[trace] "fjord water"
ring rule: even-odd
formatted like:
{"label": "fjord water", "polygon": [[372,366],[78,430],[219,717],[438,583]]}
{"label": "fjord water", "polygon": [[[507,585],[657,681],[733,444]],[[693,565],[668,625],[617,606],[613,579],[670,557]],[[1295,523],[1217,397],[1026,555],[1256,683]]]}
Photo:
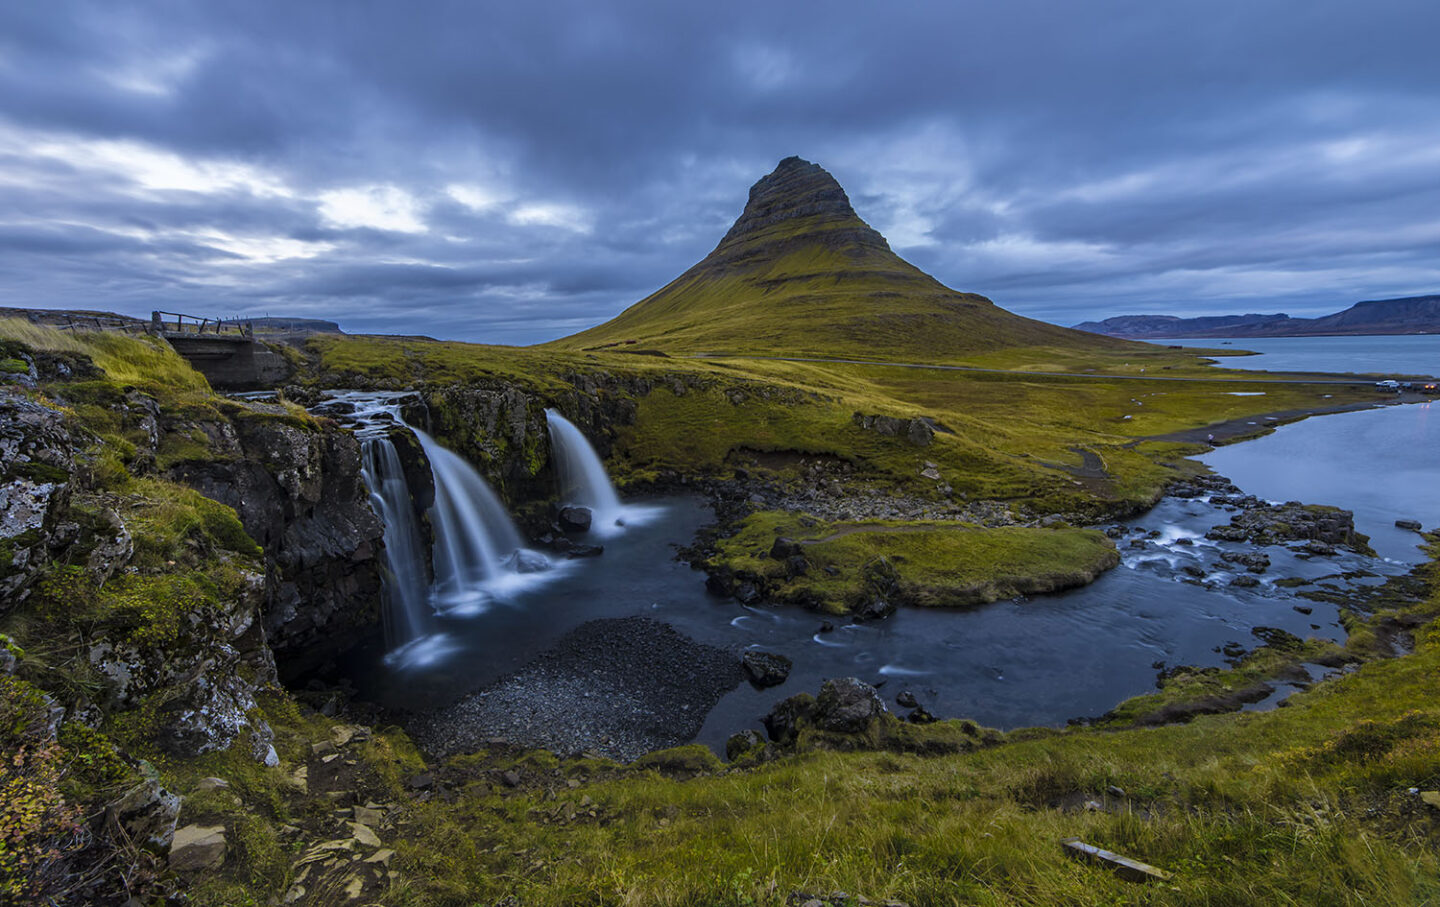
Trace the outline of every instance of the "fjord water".
{"label": "fjord water", "polygon": [[1311,418],[1278,428],[1273,434],[1248,442],[1219,448],[1200,458],[1215,471],[1228,477],[1247,492],[1268,500],[1328,504],[1354,511],[1357,530],[1371,536],[1371,544],[1382,556],[1412,563],[1421,560],[1415,533],[1394,527],[1396,518],[1418,519],[1426,528],[1440,527],[1440,402],[1426,402]]}
{"label": "fjord water", "polygon": [[1250,370],[1324,372],[1366,374],[1429,376],[1440,377],[1440,334],[1424,335],[1354,336],[1263,338],[1184,338],[1153,341],[1157,343],[1216,349],[1248,350],[1260,354],[1252,356],[1226,356],[1217,360],[1222,367]]}
{"label": "fjord water", "polygon": [[[825,616],[794,607],[746,607],[706,592],[703,574],[674,559],[675,549],[712,518],[707,506],[692,498],[673,498],[648,502],[657,517],[607,539],[606,553],[535,589],[512,596],[501,606],[470,618],[439,615],[440,626],[455,648],[453,656],[426,669],[394,676],[372,695],[397,708],[436,707],[520,669],[581,623],[595,618],[645,616],[668,623],[691,638],[738,652],[752,646],[790,656],[796,664],[786,684],[762,691],[743,685],[723,698],[708,717],[698,740],[720,749],[729,734],[753,726],[776,701],[801,691],[815,692],[828,677],[851,676],[879,685],[888,701],[903,689],[913,690],[930,712],[943,717],[969,717],[998,728],[1062,724],[1071,717],[1100,715],[1125,698],[1154,688],[1157,664],[1220,664],[1217,648],[1234,641],[1252,647],[1251,627],[1280,627],[1296,634],[1344,638],[1335,606],[1298,599],[1272,582],[1279,576],[1327,577],[1371,562],[1353,555],[1305,560],[1280,547],[1267,549],[1276,565],[1256,589],[1230,588],[1232,572],[1214,569],[1219,552],[1243,547],[1202,539],[1205,528],[1225,522],[1229,514],[1205,501],[1168,499],[1153,512],[1126,525],[1122,565],[1084,589],[958,611],[903,608],[888,620],[862,625],[836,619],[833,632],[819,632]],[[1182,572],[1187,564],[1201,565],[1211,574],[1200,582]],[[1314,609],[1309,615],[1294,610],[1297,602]]]}

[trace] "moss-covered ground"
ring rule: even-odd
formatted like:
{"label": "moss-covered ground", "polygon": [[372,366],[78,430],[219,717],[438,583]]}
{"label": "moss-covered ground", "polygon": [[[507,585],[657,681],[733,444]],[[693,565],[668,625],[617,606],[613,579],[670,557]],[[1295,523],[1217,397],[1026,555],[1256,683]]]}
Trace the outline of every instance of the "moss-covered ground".
{"label": "moss-covered ground", "polygon": [[[757,584],[770,601],[805,605],[836,613],[849,612],[879,598],[892,603],[926,607],[954,607],[976,605],[1024,594],[1056,591],[1087,583],[1119,561],[1113,544],[1100,531],[1067,527],[1033,528],[1011,526],[988,529],[949,522],[904,521],[824,522],[789,513],[766,511],[747,516],[735,535],[720,540],[710,566],[730,569],[737,578]],[[775,552],[775,542],[783,538],[804,562],[803,572],[796,571],[783,551]]]}

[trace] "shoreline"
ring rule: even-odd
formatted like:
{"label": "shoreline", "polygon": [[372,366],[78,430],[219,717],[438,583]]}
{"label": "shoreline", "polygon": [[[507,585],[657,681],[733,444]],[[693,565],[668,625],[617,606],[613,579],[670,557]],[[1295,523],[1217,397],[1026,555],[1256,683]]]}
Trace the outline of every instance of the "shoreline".
{"label": "shoreline", "polygon": [[1213,435],[1216,446],[1248,440],[1265,434],[1279,426],[1298,422],[1310,417],[1364,411],[1381,407],[1416,404],[1438,399],[1432,396],[1412,392],[1398,395],[1393,400],[1322,405],[1258,414],[1252,417],[1240,417],[1200,427],[1134,439],[1122,446],[1132,449],[1144,442],[1170,442],[1204,444],[1209,442],[1208,436]]}

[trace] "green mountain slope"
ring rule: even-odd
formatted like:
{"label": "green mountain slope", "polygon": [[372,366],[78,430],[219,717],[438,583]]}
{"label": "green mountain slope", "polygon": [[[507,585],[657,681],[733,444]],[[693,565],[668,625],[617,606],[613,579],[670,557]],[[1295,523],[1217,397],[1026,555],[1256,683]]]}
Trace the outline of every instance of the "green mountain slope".
{"label": "green mountain slope", "polygon": [[549,344],[563,349],[591,349],[617,345],[675,353],[784,354],[939,362],[1004,347],[1050,347],[1070,349],[1120,349],[1125,343],[1017,316],[979,295],[953,291],[892,252],[884,238],[857,216],[840,184],[820,166],[791,156],[752,187],[745,210],[713,252],[674,281],[606,323]]}

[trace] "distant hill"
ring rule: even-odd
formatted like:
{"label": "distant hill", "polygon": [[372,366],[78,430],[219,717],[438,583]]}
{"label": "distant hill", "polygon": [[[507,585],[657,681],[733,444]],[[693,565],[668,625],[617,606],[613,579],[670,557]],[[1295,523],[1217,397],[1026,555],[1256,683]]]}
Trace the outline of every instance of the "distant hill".
{"label": "distant hill", "polygon": [[1284,314],[1256,314],[1187,318],[1165,315],[1127,315],[1080,323],[1075,329],[1124,339],[1155,339],[1181,337],[1274,337],[1297,336],[1424,334],[1440,333],[1440,295],[1423,296],[1360,302],[1341,312],[1318,318],[1293,318]]}
{"label": "distant hill", "polygon": [[257,332],[269,333],[273,332],[306,334],[313,333],[344,333],[337,322],[318,319],[292,318],[273,316],[235,319],[239,322],[249,322]]}
{"label": "distant hill", "polygon": [[979,295],[953,291],[892,252],[885,239],[856,214],[840,184],[820,166],[791,156],[753,186],[741,216],[709,255],[664,287],[604,324],[547,345],[567,349],[619,348],[680,353],[702,352],[936,361],[1003,347],[1106,348],[1117,342],[1012,314]]}

